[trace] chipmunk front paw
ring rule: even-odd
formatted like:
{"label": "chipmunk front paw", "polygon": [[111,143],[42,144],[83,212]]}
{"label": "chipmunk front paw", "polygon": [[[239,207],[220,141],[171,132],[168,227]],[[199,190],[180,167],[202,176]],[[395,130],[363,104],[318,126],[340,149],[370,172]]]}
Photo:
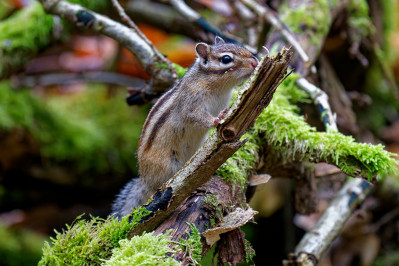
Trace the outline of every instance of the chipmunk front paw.
{"label": "chipmunk front paw", "polygon": [[219,114],[218,117],[220,121],[221,119],[222,121],[223,117],[224,119],[229,110],[227,107],[226,109],[222,110]]}
{"label": "chipmunk front paw", "polygon": [[229,110],[227,107],[226,109],[222,110],[219,114],[217,118],[214,119],[214,123],[213,121],[215,127],[219,125],[221,120],[224,119]]}

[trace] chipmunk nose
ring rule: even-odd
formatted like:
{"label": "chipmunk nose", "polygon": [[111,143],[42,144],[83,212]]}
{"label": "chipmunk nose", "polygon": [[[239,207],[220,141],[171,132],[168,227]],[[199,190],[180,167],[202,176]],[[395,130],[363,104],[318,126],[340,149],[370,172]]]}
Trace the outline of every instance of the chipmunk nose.
{"label": "chipmunk nose", "polygon": [[258,64],[258,60],[254,58],[254,59],[251,60],[251,64],[254,69],[256,68]]}

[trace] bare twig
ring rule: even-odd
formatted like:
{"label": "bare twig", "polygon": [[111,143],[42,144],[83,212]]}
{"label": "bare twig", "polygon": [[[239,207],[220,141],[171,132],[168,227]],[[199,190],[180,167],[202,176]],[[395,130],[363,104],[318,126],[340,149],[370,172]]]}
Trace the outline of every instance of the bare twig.
{"label": "bare twig", "polygon": [[188,162],[153,196],[151,202],[144,206],[153,212],[147,220],[133,228],[129,235],[131,236],[140,234],[144,231],[150,231],[155,228],[173,212],[178,205],[198,187],[207,181],[220,165],[245,143],[245,141],[240,141],[240,137],[252,126],[260,112],[269,104],[277,87],[285,77],[287,68],[293,52],[289,49],[285,49],[273,58],[268,57],[264,58],[257,70],[257,74],[253,75],[249,82],[247,82],[245,88],[240,97],[236,102],[225,119],[221,123],[218,128],[207,140],[204,144]]}
{"label": "bare twig", "polygon": [[340,129],[353,134],[357,133],[358,129],[356,123],[356,116],[352,109],[352,102],[349,97],[344,87],[331,64],[325,55],[321,55],[319,59],[320,67],[319,66],[320,81],[320,85],[321,89],[327,93],[331,107],[337,115],[336,121]]}
{"label": "bare twig", "polygon": [[152,78],[150,86],[146,89],[157,91],[164,91],[166,88],[171,86],[176,80],[168,68],[164,68],[157,65],[156,56],[152,47],[150,47],[146,41],[136,32],[106,17],[86,9],[79,5],[74,4],[61,0],[40,0],[46,12],[61,16],[61,17],[74,23],[78,26],[82,26],[110,37],[116,40],[124,46],[135,55],[145,70]]}
{"label": "bare twig", "polygon": [[326,93],[319,88],[314,85],[306,80],[305,78],[299,78],[296,80],[296,84],[309,94],[315,105],[318,107],[321,118],[322,121],[325,126],[327,131],[331,130],[336,131],[338,131],[338,129],[328,101],[328,97]]}
{"label": "bare twig", "polygon": [[176,69],[172,66],[171,62],[164,57],[158,50],[148,39],[141,31],[137,26],[130,18],[120,4],[118,0],[111,0],[114,6],[118,12],[122,20],[123,21],[131,28],[146,42],[148,46],[150,46],[154,53],[156,58],[156,61],[159,62],[166,64],[174,79],[177,79]]}
{"label": "bare twig", "polygon": [[367,196],[371,193],[373,186],[369,183],[361,179],[354,179],[348,180],[337,194],[316,224],[313,229],[306,234],[305,235],[297,246],[295,252],[295,256],[291,256],[290,261],[285,261],[284,265],[316,265],[319,260],[328,247],[341,231],[345,223],[349,218],[355,208],[364,201]]}

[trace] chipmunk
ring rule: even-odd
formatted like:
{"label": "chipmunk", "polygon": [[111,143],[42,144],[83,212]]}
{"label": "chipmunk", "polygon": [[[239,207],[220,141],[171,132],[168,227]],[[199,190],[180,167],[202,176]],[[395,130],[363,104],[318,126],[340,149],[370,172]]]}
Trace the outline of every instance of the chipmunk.
{"label": "chipmunk", "polygon": [[144,204],[164,182],[168,181],[190,158],[205,140],[209,129],[217,126],[226,113],[233,89],[249,77],[258,64],[258,59],[245,48],[231,43],[225,43],[221,37],[215,37],[215,44],[198,43],[195,49],[198,57],[195,62],[178,83],[164,94],[154,105],[148,115],[143,127],[138,146],[138,160],[140,177],[131,180],[120,192],[112,208],[113,215],[119,217],[129,215],[134,207]]}

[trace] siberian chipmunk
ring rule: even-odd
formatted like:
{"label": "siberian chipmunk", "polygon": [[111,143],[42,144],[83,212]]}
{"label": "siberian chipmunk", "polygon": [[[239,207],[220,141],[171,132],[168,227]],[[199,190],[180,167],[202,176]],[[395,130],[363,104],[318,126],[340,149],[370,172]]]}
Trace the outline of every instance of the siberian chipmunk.
{"label": "siberian chipmunk", "polygon": [[138,160],[140,177],[128,182],[117,197],[112,209],[112,214],[118,217],[129,215],[134,207],[144,204],[164,182],[168,181],[190,158],[205,140],[209,129],[217,126],[226,113],[233,89],[249,77],[258,64],[258,60],[245,48],[234,44],[226,43],[221,37],[216,37],[215,44],[211,45],[203,43],[198,43],[195,49],[198,57],[195,62],[180,81],[163,95],[153,106],[144,124],[138,146]]}

